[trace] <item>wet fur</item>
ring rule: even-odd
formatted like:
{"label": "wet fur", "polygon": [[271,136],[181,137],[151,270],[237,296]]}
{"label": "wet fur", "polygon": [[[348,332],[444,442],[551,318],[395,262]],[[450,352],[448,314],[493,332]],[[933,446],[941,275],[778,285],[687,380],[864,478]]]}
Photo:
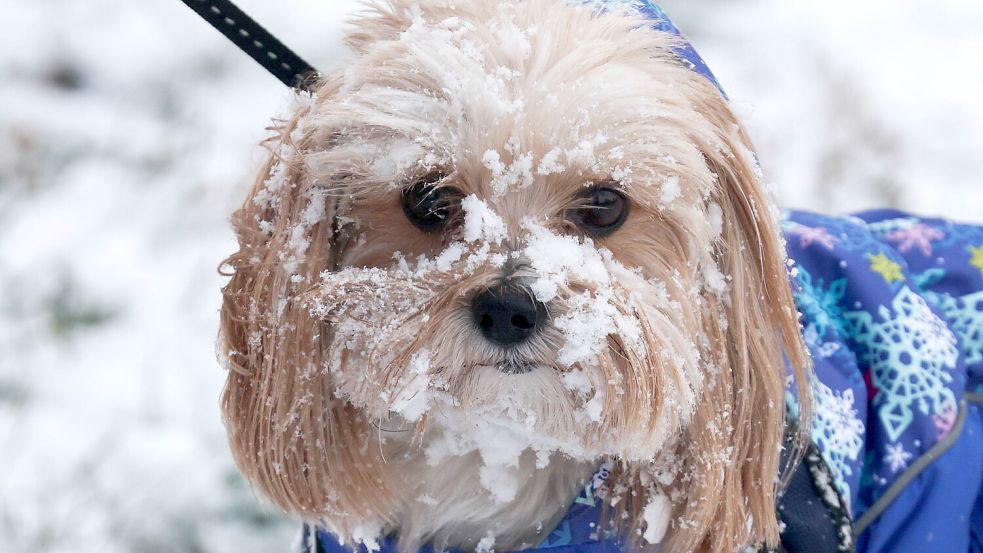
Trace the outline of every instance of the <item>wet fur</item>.
{"label": "wet fur", "polygon": [[[672,38],[629,17],[603,16],[553,0],[448,2],[396,0],[367,8],[347,37],[357,56],[350,67],[324,76],[313,99],[276,127],[270,159],[233,222],[241,248],[226,261],[232,278],[224,290],[221,341],[230,370],[222,404],[232,449],[241,471],[266,497],[291,514],[328,528],[349,543],[396,530],[406,552],[424,543],[469,549],[493,532],[497,551],[532,546],[543,539],[602,460],[616,461],[609,489],[621,492],[606,519],[644,551],[642,512],[652,492],[671,497],[674,515],[660,551],[736,551],[745,545],[779,541],[774,507],[784,422],[785,354],[796,368],[801,397],[808,365],[788,284],[784,250],[773,207],[761,186],[747,135],[711,82],[680,65],[672,53]],[[585,184],[617,177],[634,204],[624,228],[597,244],[613,253],[614,307],[638,321],[642,345],[613,332],[593,385],[604,392],[600,419],[587,425],[575,415],[586,399],[564,387],[556,354],[563,341],[551,328],[521,352],[538,367],[527,375],[507,375],[493,368],[506,355],[484,343],[467,317],[467,297],[505,275],[492,265],[392,279],[395,251],[410,259],[437,255],[460,235],[421,233],[402,215],[400,188],[437,166],[449,174],[446,183],[485,200],[506,222],[510,238],[489,253],[521,253],[530,218],[559,235],[573,230],[562,215]],[[431,467],[423,450],[458,421],[483,414],[493,419],[497,399],[511,397],[538,417],[531,431],[558,441],[547,467],[537,468],[533,452],[525,452],[515,470],[520,492],[507,502],[496,501],[480,483],[482,459],[473,451]],[[455,408],[407,421],[391,414],[394,398],[416,378],[407,368],[423,347],[434,356],[427,376]],[[495,176],[481,159],[487,150],[498,151],[505,166],[531,153],[533,183],[497,194]],[[562,171],[535,170],[552,149],[570,150],[602,132],[591,155],[570,159]],[[571,279],[549,307],[557,315],[569,310],[568,299],[596,285]],[[679,198],[663,203],[665,178],[679,177]],[[397,149],[414,162],[404,167],[382,164]],[[726,289],[714,291],[706,279],[715,271],[727,276]],[[515,47],[514,34],[533,27],[528,50]],[[378,330],[365,336],[344,326],[354,318]],[[378,268],[386,285],[364,280],[364,268]],[[527,258],[515,260],[534,279]]]}

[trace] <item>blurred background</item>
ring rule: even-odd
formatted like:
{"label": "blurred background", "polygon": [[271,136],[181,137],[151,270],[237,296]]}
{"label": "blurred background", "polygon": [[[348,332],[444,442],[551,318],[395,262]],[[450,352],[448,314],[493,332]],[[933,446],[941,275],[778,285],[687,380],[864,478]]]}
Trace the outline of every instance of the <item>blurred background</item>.
{"label": "blurred background", "polygon": [[[219,262],[236,247],[226,218],[241,200],[263,153],[258,147],[268,120],[289,106],[289,92],[177,0],[0,0],[0,209],[0,552],[288,552],[298,527],[259,502],[236,473],[228,452],[216,402],[225,376],[214,354],[220,294]],[[714,69],[751,131],[767,176],[784,204],[832,213],[887,205],[965,220],[983,220],[983,4],[976,0],[864,0],[668,0],[662,3]],[[353,0],[240,0],[240,5],[321,70],[332,69],[344,59],[338,35]]]}

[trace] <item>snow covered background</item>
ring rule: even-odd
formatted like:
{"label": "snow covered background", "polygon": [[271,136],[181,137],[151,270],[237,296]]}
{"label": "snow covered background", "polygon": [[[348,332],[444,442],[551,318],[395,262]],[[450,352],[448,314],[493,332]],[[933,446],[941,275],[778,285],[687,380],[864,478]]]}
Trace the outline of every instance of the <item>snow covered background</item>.
{"label": "snow covered background", "polygon": [[[216,401],[225,375],[213,355],[221,280],[215,267],[235,246],[226,219],[242,197],[262,154],[258,147],[266,121],[288,104],[287,91],[176,0],[0,0],[0,33],[7,45],[0,53],[0,393],[0,552],[267,552],[288,550],[297,526],[259,504],[236,473],[226,447]],[[714,69],[750,127],[767,174],[785,205],[835,212],[888,205],[957,218],[983,220],[983,36],[983,4],[977,1],[846,0],[673,0],[662,3]],[[344,57],[338,39],[342,16],[354,7],[352,0],[240,0],[241,5],[322,70],[337,66]]]}

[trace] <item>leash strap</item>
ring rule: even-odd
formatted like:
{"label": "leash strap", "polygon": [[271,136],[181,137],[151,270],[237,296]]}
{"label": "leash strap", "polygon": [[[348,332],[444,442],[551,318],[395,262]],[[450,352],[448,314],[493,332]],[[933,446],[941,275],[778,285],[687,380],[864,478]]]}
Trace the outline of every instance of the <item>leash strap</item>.
{"label": "leash strap", "polygon": [[268,31],[236,6],[229,0],[181,0],[189,7],[248,55],[287,86],[307,91],[312,84],[317,73],[314,68],[276,38]]}

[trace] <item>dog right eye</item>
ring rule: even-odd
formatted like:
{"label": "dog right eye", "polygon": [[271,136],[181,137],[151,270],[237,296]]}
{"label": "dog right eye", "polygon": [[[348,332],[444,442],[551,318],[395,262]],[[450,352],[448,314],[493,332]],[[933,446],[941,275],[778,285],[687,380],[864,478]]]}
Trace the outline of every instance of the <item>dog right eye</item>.
{"label": "dog right eye", "polygon": [[584,232],[593,238],[603,238],[618,230],[624,223],[630,210],[630,202],[623,192],[611,185],[599,184],[586,189],[579,195],[580,205],[567,211],[567,218],[572,221]]}
{"label": "dog right eye", "polygon": [[443,228],[451,221],[462,196],[461,192],[455,188],[436,185],[445,178],[443,174],[435,172],[427,175],[402,191],[402,200],[404,212],[409,220],[417,227],[426,232],[432,232]]}

